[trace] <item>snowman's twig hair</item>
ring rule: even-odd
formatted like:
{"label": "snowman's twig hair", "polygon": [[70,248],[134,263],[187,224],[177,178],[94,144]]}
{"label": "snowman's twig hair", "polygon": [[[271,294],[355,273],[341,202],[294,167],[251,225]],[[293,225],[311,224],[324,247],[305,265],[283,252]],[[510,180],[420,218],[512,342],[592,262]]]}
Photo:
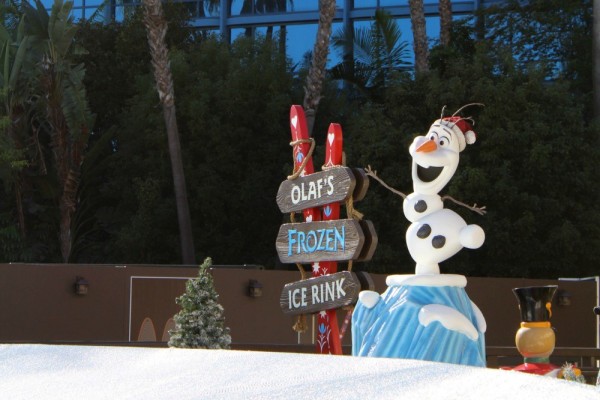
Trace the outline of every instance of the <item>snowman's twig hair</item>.
{"label": "snowman's twig hair", "polygon": [[486,206],[478,207],[476,203],[472,206],[470,206],[453,198],[450,196],[446,195],[441,198],[442,201],[449,200],[472,211],[473,211],[482,216],[486,214],[487,210],[486,211]]}
{"label": "snowman's twig hair", "polygon": [[472,126],[475,126],[475,121],[473,117],[463,117],[465,118],[461,118],[461,120],[466,120],[470,122]]}
{"label": "snowman's twig hair", "polygon": [[458,109],[452,116],[454,117],[455,116],[461,111],[467,107],[476,105],[484,107],[485,105],[482,103],[471,103],[467,104]]}
{"label": "snowman's twig hair", "polygon": [[445,104],[442,108],[440,118],[440,120],[442,120],[444,116],[445,110],[447,106]]}
{"label": "snowman's twig hair", "polygon": [[391,187],[385,183],[382,179],[377,176],[377,172],[372,170],[370,165],[369,165],[364,169],[365,171],[367,176],[369,176],[373,178],[377,181],[383,186],[392,192],[400,196],[404,199],[408,196],[407,195]]}

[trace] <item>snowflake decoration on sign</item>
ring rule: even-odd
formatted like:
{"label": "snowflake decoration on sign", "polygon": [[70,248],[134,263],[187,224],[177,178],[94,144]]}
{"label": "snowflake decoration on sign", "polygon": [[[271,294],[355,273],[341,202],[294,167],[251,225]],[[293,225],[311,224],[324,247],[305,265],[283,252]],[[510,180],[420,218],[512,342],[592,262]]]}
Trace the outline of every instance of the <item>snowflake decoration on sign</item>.
{"label": "snowflake decoration on sign", "polygon": [[314,263],[313,264],[313,273],[318,273],[320,269],[320,266],[318,262]]}

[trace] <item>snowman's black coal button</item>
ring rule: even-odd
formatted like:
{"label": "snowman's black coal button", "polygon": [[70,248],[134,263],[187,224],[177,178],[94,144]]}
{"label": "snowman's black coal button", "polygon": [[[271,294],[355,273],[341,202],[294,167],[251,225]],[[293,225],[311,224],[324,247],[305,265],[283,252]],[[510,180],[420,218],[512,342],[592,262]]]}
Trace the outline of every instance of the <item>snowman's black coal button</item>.
{"label": "snowman's black coal button", "polygon": [[439,249],[443,247],[445,245],[446,239],[445,237],[441,235],[436,235],[438,236],[434,236],[432,240],[432,246],[437,249]]}
{"label": "snowman's black coal button", "polygon": [[415,203],[414,208],[416,212],[421,213],[425,212],[427,209],[427,204],[424,200],[420,200]]}
{"label": "snowman's black coal button", "polygon": [[424,239],[428,237],[431,233],[432,230],[430,226],[431,225],[425,224],[418,229],[417,233],[417,237]]}

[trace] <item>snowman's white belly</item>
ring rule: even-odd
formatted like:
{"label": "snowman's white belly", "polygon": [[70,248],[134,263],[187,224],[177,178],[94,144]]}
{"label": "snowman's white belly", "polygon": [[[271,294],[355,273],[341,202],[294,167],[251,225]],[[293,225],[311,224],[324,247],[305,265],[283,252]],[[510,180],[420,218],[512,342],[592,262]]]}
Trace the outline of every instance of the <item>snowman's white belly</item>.
{"label": "snowman's white belly", "polygon": [[436,264],[445,260],[456,254],[462,247],[460,240],[460,232],[467,224],[458,214],[451,210],[447,209],[442,209],[426,216],[412,223],[409,227],[406,233],[406,241],[409,252],[412,258],[419,264]]}
{"label": "snowman's white belly", "polygon": [[443,209],[443,203],[439,195],[427,195],[419,193],[412,193],[407,196],[403,202],[403,211],[405,216],[410,222],[414,222],[426,216],[442,209]]}

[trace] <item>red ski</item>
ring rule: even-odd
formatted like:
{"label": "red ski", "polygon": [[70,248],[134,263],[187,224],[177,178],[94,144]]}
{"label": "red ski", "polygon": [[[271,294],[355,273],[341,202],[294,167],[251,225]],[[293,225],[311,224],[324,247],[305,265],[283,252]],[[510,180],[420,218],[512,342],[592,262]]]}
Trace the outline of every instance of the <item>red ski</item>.
{"label": "red ski", "polygon": [[[317,342],[319,353],[324,353],[341,355],[342,351],[337,318],[335,308],[325,311],[318,312],[317,327]],[[325,160],[324,168],[333,168],[342,164],[343,154],[342,147],[343,149],[342,129],[339,124],[331,123],[327,134]],[[313,277],[329,274],[337,273],[337,262],[333,261],[326,261],[313,264]],[[322,218],[324,221],[340,219],[340,203],[332,203],[322,207]]]}

